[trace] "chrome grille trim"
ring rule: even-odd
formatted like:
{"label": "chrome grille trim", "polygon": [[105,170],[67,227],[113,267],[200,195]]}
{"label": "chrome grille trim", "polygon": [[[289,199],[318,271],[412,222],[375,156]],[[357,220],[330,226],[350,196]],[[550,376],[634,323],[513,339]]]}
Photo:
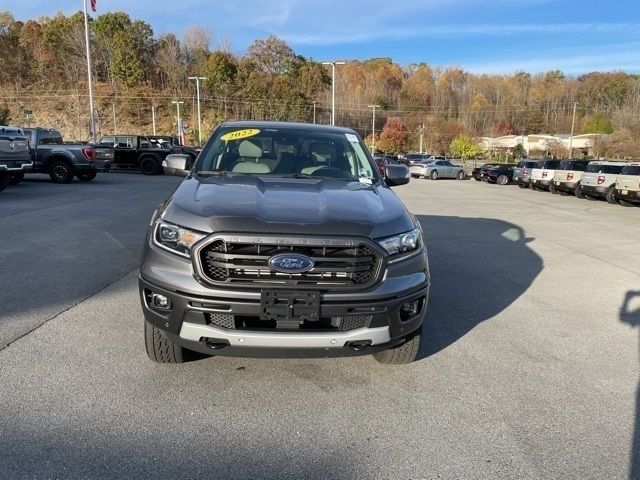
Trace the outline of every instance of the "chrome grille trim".
{"label": "chrome grille trim", "polygon": [[[358,237],[293,236],[230,234],[212,234],[193,247],[191,254],[195,277],[204,284],[217,286],[228,285],[243,287],[263,288],[268,286],[301,289],[363,289],[371,286],[379,281],[387,260],[384,250],[370,239]],[[268,266],[268,259],[274,255],[291,251],[307,255],[315,261],[315,267],[308,272],[291,274],[276,272]]]}

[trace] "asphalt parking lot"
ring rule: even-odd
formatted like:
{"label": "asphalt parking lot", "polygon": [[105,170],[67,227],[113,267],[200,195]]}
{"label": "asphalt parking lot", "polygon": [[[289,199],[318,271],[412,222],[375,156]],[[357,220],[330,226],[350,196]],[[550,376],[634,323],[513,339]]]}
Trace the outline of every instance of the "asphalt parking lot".
{"label": "asphalt parking lot", "polygon": [[136,277],[144,231],[155,205],[170,193],[180,179],[126,174],[101,175],[91,184],[52,185],[43,179],[29,181],[0,193],[0,263],[0,478],[381,478],[488,478],[640,478],[640,399],[638,388],[640,305],[640,210],[476,182],[415,180],[396,191],[420,220],[426,232],[433,278],[432,297],[422,336],[426,339],[419,362],[403,367],[382,366],[369,357],[321,360],[210,358],[176,366],[151,364],[144,350]]}

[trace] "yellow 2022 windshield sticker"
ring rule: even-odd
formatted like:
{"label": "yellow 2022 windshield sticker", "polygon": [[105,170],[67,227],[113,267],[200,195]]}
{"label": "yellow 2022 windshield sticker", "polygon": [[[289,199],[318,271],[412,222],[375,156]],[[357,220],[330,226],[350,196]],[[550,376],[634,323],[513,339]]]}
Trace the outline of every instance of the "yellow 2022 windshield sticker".
{"label": "yellow 2022 windshield sticker", "polygon": [[244,129],[227,133],[221,136],[221,140],[226,141],[238,140],[254,136],[260,133],[260,129]]}

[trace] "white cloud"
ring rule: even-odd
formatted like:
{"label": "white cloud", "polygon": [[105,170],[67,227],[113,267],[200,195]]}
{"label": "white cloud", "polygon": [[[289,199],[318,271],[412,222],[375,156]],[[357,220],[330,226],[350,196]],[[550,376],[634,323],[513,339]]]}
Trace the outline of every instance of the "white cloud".
{"label": "white cloud", "polygon": [[294,44],[303,45],[335,45],[387,39],[398,40],[414,38],[443,37],[456,36],[460,37],[479,36],[501,36],[536,33],[562,33],[566,34],[577,33],[616,33],[622,31],[632,31],[640,29],[640,23],[564,23],[560,24],[514,24],[510,25],[500,24],[458,25],[437,25],[426,28],[379,29],[368,31],[356,31],[352,33],[323,34],[305,33],[292,33],[282,35],[286,40]]}
{"label": "white cloud", "polygon": [[512,73],[519,70],[535,73],[558,69],[567,74],[580,74],[591,71],[612,71],[619,70],[633,72],[640,71],[640,43],[619,43],[599,46],[592,48],[584,48],[550,51],[524,51],[510,58],[498,59],[494,58],[462,65],[465,70],[478,73]]}

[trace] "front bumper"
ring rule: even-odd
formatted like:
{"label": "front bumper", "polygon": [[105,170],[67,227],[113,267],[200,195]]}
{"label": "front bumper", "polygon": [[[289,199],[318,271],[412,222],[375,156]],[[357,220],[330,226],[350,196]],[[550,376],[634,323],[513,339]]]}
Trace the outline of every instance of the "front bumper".
{"label": "front bumper", "polygon": [[605,197],[610,186],[600,186],[586,185],[582,184],[581,189],[582,193],[592,196],[601,197]]}
{"label": "front bumper", "polygon": [[[420,253],[406,260],[388,265],[384,279],[369,290],[344,292],[332,291],[320,292],[320,318],[370,316],[368,327],[345,331],[304,329],[294,330],[223,328],[207,321],[208,315],[217,314],[259,318],[261,309],[261,289],[221,288],[206,287],[195,280],[190,260],[167,253],[148,243],[139,277],[140,298],[145,319],[174,341],[186,348],[208,354],[248,356],[341,356],[373,353],[401,343],[405,337],[421,327],[427,308],[430,282],[426,252]],[[154,293],[164,295],[171,301],[171,311],[161,311],[150,305],[149,297]],[[410,317],[400,313],[403,304],[418,301],[419,311]]]}
{"label": "front bumper", "polygon": [[640,191],[619,189],[616,188],[616,196],[620,199],[630,202],[635,203],[640,203]]}

